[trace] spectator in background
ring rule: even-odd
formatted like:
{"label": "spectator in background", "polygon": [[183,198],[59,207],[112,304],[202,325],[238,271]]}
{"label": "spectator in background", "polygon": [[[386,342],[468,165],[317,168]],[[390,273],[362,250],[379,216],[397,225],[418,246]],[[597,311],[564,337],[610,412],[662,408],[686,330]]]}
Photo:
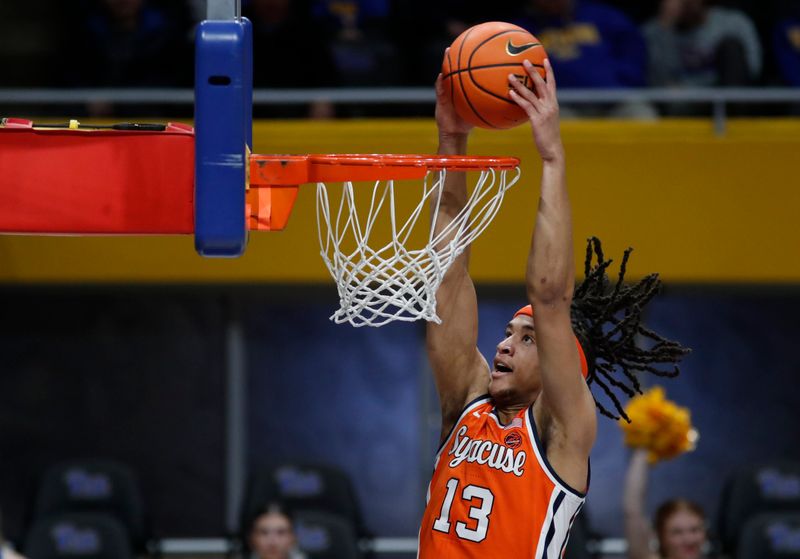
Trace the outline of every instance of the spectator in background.
{"label": "spectator in background", "polygon": [[390,0],[312,0],[312,15],[318,20],[332,29],[336,38],[347,39],[357,39],[366,34],[383,32],[390,9]]}
{"label": "spectator in background", "polygon": [[775,27],[773,34],[773,46],[780,74],[785,84],[795,87],[800,87],[800,6],[796,3],[790,6],[790,11],[785,18],[780,20]]}
{"label": "spectator in background", "polygon": [[278,503],[271,503],[256,513],[251,524],[248,536],[248,541],[252,554],[252,559],[303,559],[304,555],[296,550],[297,541],[291,519],[285,510]]}
{"label": "spectator in background", "polygon": [[[324,29],[313,21],[308,11],[302,9],[302,3],[297,0],[251,0],[244,14],[251,19],[253,26],[253,74],[254,88],[318,88],[338,85],[336,68],[329,44],[330,38]],[[325,100],[320,100],[300,109],[290,106],[277,108],[276,112],[267,112],[255,116],[284,117],[308,116],[322,118],[333,116],[333,106]]]}
{"label": "spectator in background", "polygon": [[[533,34],[542,42],[557,76],[559,88],[627,88],[644,86],[646,65],[645,44],[639,29],[626,15],[612,7],[589,0],[530,0],[525,13],[513,21]],[[648,118],[655,116],[655,110],[645,103],[631,103],[612,108],[609,114],[616,116],[630,116]],[[561,112],[563,116],[592,115],[606,112],[603,107],[562,105]]]}
{"label": "spectator in background", "polygon": [[390,0],[312,0],[312,15],[320,25],[326,28],[332,40],[331,49],[340,79],[340,84],[346,86],[364,86],[396,84],[397,54],[394,45],[385,39],[390,8]]}
{"label": "spectator in background", "polygon": [[[77,22],[77,29],[65,24],[65,34],[62,39],[63,47],[62,81],[64,85],[74,87],[170,87],[190,85],[193,65],[188,37],[188,21],[178,20],[174,15],[144,0],[93,0],[82,11],[83,19]],[[106,104],[96,104],[88,108],[91,116],[109,116],[114,113],[114,108]]]}
{"label": "spectator in background", "polygon": [[603,0],[604,3],[614,6],[629,16],[638,26],[655,16],[657,6],[657,2],[637,0]]}
{"label": "spectator in background", "polygon": [[434,82],[442,66],[443,53],[459,35],[473,25],[488,21],[510,21],[518,15],[518,0],[494,0],[490,3],[483,0],[438,0],[434,2],[427,0],[391,0],[390,32],[404,59],[404,81],[411,84],[427,86]]}
{"label": "spectator in background", "polygon": [[[628,559],[699,559],[704,556],[707,540],[705,514],[699,505],[683,499],[676,499],[665,502],[658,507],[652,528],[645,512],[646,491],[649,468],[647,450],[639,448],[633,451],[625,480],[623,500],[625,531],[628,547]],[[657,552],[653,551],[651,545],[654,535],[657,542]]]}
{"label": "spectator in background", "polygon": [[757,32],[752,22],[742,11],[719,7],[709,7],[706,0],[661,0],[659,16],[644,26],[649,58],[648,74],[650,85],[661,87],[689,87],[742,86],[754,83],[759,76],[762,66],[762,51]]}
{"label": "spectator in background", "polygon": [[588,0],[530,0],[526,13],[513,22],[534,34],[542,43],[557,75],[559,88],[618,88],[639,87],[645,85],[646,58],[644,52],[644,42],[639,30],[625,14],[611,7]]}
{"label": "spectator in background", "polygon": [[2,513],[0,513],[0,559],[24,559],[26,558],[17,553],[9,546],[5,540],[2,528]]}

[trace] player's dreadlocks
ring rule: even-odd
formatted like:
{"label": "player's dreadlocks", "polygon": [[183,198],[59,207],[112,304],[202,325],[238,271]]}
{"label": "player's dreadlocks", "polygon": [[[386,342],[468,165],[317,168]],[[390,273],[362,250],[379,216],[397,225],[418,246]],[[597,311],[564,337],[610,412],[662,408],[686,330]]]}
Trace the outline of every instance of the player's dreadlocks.
{"label": "player's dreadlocks", "polygon": [[[691,350],[674,341],[667,340],[641,323],[642,314],[645,306],[659,290],[661,283],[657,273],[651,274],[634,284],[623,284],[627,263],[632,249],[628,248],[624,253],[616,283],[612,287],[606,271],[614,260],[605,260],[599,238],[593,237],[587,241],[585,265],[585,280],[575,289],[572,306],[572,318],[573,328],[585,352],[590,369],[588,379],[589,384],[595,382],[611,400],[620,416],[630,421],[612,388],[616,388],[630,397],[642,390],[636,372],[645,371],[664,377],[674,377],[679,374],[678,361]],[[613,419],[620,419],[598,401],[597,406],[602,414]],[[651,342],[647,350],[636,345],[637,334]],[[624,376],[620,379],[616,374],[620,369]],[[597,263],[591,264],[596,255]]]}

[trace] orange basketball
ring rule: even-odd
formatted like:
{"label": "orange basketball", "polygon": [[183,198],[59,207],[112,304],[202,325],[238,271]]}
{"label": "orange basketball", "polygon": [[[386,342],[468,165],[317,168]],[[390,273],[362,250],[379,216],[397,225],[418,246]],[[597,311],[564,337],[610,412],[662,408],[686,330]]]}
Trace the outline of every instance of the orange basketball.
{"label": "orange basketball", "polygon": [[487,22],[472,27],[463,32],[452,44],[442,66],[443,84],[453,100],[456,111],[464,120],[478,127],[493,129],[511,128],[527,120],[527,115],[509,96],[508,74],[513,73],[528,87],[532,87],[531,80],[521,63],[527,58],[538,70],[541,76],[545,76],[543,65],[546,54],[538,39],[521,27],[503,22]]}

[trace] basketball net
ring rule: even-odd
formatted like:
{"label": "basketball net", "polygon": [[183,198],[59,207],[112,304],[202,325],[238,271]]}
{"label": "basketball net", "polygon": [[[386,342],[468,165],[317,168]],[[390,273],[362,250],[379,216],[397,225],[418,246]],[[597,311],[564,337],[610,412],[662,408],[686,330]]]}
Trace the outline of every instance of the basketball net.
{"label": "basketball net", "polygon": [[[450,222],[434,235],[444,183],[448,172],[446,168],[431,170],[424,176],[420,203],[404,218],[397,215],[394,180],[376,180],[371,189],[368,215],[358,216],[355,189],[363,193],[369,186],[354,186],[352,182],[344,182],[341,197],[338,201],[330,199],[329,190],[324,182],[317,182],[317,220],[321,257],[337,285],[340,307],[330,318],[337,323],[349,322],[352,326],[381,326],[393,321],[413,321],[421,319],[442,323],[436,311],[436,293],[447,271],[456,259],[487,227],[500,209],[505,193],[519,179],[520,171],[517,166],[508,178],[509,169],[486,169],[482,171],[464,207]],[[414,248],[407,245],[426,204],[430,204],[433,218],[425,245]],[[391,241],[380,247],[369,246],[376,224],[387,219],[391,229]],[[428,227],[427,219],[422,226]]]}

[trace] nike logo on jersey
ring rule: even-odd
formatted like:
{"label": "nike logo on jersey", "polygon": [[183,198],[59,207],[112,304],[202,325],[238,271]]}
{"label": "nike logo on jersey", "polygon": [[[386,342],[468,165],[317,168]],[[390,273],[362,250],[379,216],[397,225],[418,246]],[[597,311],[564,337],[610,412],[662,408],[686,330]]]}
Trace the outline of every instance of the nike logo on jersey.
{"label": "nike logo on jersey", "polygon": [[517,451],[494,442],[477,439],[472,439],[466,435],[468,428],[464,425],[455,433],[453,444],[448,454],[453,457],[449,464],[452,469],[464,462],[481,464],[508,473],[512,473],[518,477],[522,476],[524,472],[523,467],[527,457],[525,451]]}
{"label": "nike logo on jersey", "polygon": [[512,56],[516,56],[528,50],[533,47],[542,45],[538,42],[533,42],[524,44],[519,46],[514,45],[509,38],[506,45],[506,50],[508,54]]}

